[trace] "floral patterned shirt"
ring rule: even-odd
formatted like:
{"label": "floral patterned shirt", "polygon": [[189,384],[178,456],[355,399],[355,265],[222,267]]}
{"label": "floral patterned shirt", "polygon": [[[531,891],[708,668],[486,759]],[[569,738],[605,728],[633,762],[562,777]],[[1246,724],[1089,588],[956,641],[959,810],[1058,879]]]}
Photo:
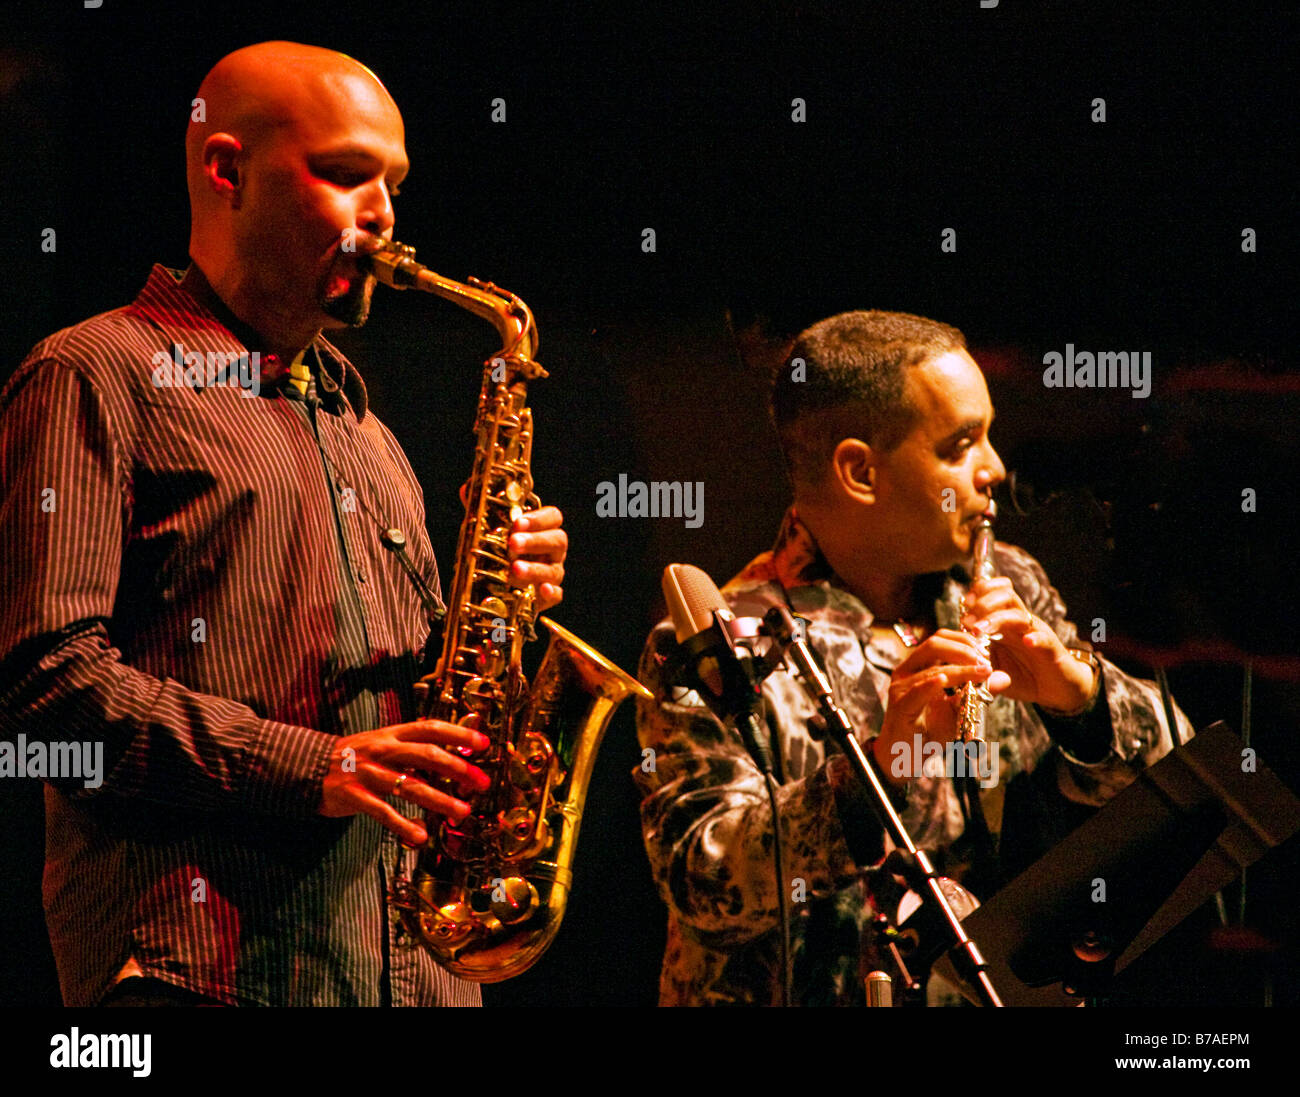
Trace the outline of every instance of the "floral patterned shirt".
{"label": "floral patterned shirt", "polygon": [[[641,791],[643,835],[656,883],[670,914],[660,986],[660,1004],[779,1004],[782,986],[779,900],[774,872],[771,809],[764,778],[735,732],[714,717],[694,693],[665,684],[665,659],[676,649],[672,626],[664,621],[651,633],[639,669],[656,700],[638,702],[639,739],[654,761],[633,771]],[[968,824],[956,781],[941,774],[912,779],[902,817],[917,846],[933,851],[937,867],[987,899],[998,877],[971,878],[982,847],[1020,868],[1032,861],[1091,809],[1100,806],[1173,747],[1158,687],[1127,675],[1102,657],[1102,685],[1091,715],[1072,720],[1047,716],[1033,705],[998,698],[986,709],[986,740],[999,754],[998,782],[978,789],[984,827]],[[791,947],[795,1002],[803,1005],[863,1003],[860,966],[886,874],[877,869],[889,845],[837,747],[808,733],[813,706],[794,677],[778,668],[762,686],[776,759],[787,893],[792,899]],[[866,743],[881,727],[891,672],[901,659],[897,647],[872,638],[872,614],[834,575],[793,508],[787,513],[774,549],[757,557],[722,590],[738,617],[760,617],[770,605],[784,603],[807,622],[807,638],[827,669],[836,698]],[[1088,650],[1041,566],[1022,549],[998,542],[994,560],[1029,609],[1052,627],[1067,647]],[[958,628],[959,603],[970,577],[961,567],[921,580],[934,586],[934,627]],[[1193,734],[1184,716],[1175,708],[1181,740]],[[1012,800],[1035,809],[1012,812]]]}

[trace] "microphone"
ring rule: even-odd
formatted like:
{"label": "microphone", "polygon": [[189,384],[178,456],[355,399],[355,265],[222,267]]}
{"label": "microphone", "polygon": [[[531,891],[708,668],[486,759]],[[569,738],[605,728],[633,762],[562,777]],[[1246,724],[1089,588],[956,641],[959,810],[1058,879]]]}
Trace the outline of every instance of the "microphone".
{"label": "microphone", "polygon": [[677,640],[682,651],[684,667],[673,677],[694,689],[720,720],[733,722],[755,762],[764,773],[773,773],[773,761],[765,725],[758,713],[762,701],[760,683],[768,667],[761,672],[754,657],[740,641],[735,617],[712,579],[697,566],[670,563],[663,573],[662,585]]}

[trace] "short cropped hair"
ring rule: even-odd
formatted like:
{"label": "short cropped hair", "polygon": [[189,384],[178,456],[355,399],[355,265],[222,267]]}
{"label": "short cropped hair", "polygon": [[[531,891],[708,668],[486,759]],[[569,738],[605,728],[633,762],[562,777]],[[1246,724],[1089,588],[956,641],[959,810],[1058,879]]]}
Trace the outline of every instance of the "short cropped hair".
{"label": "short cropped hair", "polygon": [[842,313],[816,323],[798,335],[785,362],[772,379],[771,408],[790,479],[796,489],[820,485],[835,449],[844,438],[857,437],[885,453],[896,447],[914,427],[918,413],[906,398],[904,369],[966,346],[964,335],[956,328],[915,315],[872,310]]}

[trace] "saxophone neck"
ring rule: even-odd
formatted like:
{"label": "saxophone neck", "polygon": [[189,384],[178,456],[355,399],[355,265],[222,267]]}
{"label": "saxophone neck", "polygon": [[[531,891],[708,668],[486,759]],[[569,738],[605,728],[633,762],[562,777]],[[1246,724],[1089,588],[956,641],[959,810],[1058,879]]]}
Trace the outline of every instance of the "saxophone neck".
{"label": "saxophone neck", "polygon": [[531,311],[523,300],[509,291],[472,277],[464,284],[441,275],[415,260],[415,248],[393,241],[383,241],[367,254],[368,267],[380,282],[395,289],[412,288],[438,296],[492,324],[502,340],[502,347],[492,358],[489,364],[503,363],[508,373],[506,380],[543,378],[548,374],[535,359],[539,343],[537,328]]}

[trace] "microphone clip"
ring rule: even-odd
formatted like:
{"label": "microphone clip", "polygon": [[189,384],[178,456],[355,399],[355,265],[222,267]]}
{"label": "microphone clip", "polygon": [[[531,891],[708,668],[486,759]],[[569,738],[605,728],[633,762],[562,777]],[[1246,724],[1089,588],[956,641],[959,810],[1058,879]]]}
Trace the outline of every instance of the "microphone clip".
{"label": "microphone clip", "polygon": [[737,618],[728,610],[715,610],[712,614],[712,624],[674,647],[660,658],[665,680],[670,687],[691,689],[722,719],[757,710],[761,702],[761,684],[781,663],[781,653],[759,650],[753,641],[764,634],[758,618]]}
{"label": "microphone clip", "polygon": [[713,610],[711,625],[678,644],[675,650],[662,660],[665,682],[671,687],[692,689],[722,723],[731,723],[740,735],[749,753],[764,773],[773,773],[773,756],[769,740],[771,734],[760,714],[762,704],[761,683],[781,662],[755,650],[752,638],[759,635],[757,619],[738,619],[728,610]]}

